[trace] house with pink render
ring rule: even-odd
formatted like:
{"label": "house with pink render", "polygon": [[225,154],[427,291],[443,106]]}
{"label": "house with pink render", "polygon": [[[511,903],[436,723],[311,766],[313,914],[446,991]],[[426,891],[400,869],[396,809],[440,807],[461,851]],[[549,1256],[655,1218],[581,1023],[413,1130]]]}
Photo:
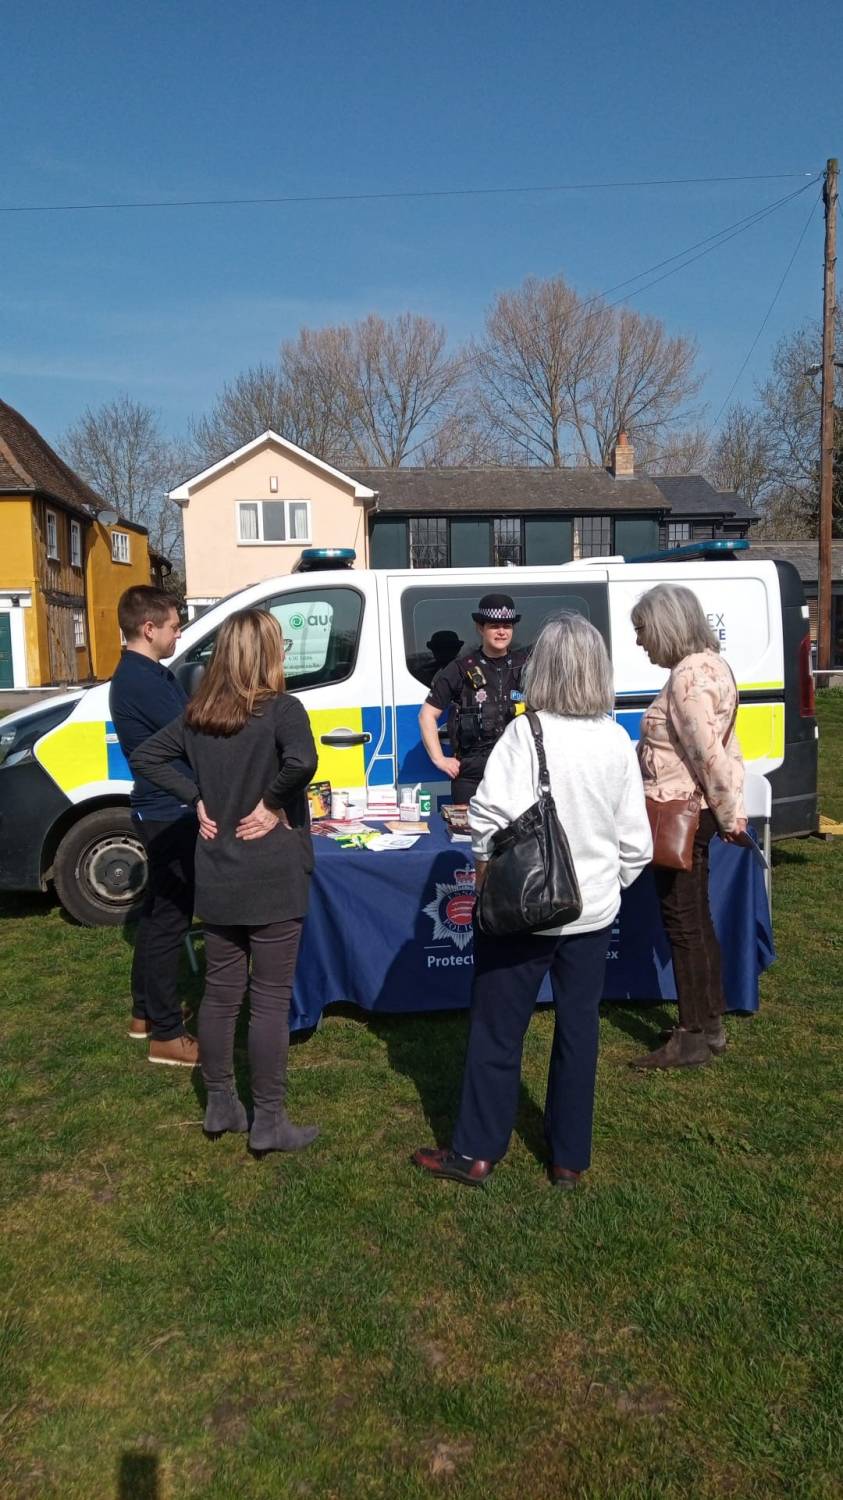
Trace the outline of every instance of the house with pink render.
{"label": "house with pink render", "polygon": [[291,572],[305,547],[354,548],[357,567],[369,567],[369,517],[377,492],[269,430],[171,491],[169,497],[181,506],[183,515],[186,597],[189,616],[233,592],[263,580]]}
{"label": "house with pink render", "polygon": [[738,494],[717,491],[702,475],[652,476],[635,472],[634,451],[625,433],[619,434],[606,468],[483,467],[338,469],[269,430],[170,493],[183,508],[187,601],[190,614],[241,588],[294,570],[305,547],[353,548],[356,567],[399,569],[554,564],[612,555],[632,557],[711,538],[745,537],[757,518]]}

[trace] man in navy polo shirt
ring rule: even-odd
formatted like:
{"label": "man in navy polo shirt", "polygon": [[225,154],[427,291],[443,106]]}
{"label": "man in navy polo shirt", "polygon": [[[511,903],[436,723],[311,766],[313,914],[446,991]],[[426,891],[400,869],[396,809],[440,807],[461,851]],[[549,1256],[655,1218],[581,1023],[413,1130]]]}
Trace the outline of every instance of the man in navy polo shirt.
{"label": "man in navy polo shirt", "polygon": [[[194,810],[140,778],[136,778],[131,797],[132,816],[147,853],[148,877],[146,896],[137,932],[131,978],[132,1014],[130,1037],[149,1041],[149,1062],[194,1067],[199,1061],[197,1041],[186,1034],[176,988],[181,947],[192,920],[194,893],[193,868],[197,826]],[[122,749],[127,758],[149,737],[181,715],[188,699],[173,673],[161,664],[173,651],[180,634],[179,614],[170,594],[142,584],[126,590],[118,603],[118,618],[127,646],[110,684],[110,714]]]}

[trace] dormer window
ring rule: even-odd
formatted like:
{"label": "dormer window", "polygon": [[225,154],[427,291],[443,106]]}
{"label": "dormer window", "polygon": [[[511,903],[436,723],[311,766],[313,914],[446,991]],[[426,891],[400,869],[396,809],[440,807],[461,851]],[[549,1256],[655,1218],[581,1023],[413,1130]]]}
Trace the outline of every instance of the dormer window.
{"label": "dormer window", "polygon": [[126,564],[131,563],[130,550],[130,539],[128,533],[114,530],[111,534],[112,560],[117,563]]}

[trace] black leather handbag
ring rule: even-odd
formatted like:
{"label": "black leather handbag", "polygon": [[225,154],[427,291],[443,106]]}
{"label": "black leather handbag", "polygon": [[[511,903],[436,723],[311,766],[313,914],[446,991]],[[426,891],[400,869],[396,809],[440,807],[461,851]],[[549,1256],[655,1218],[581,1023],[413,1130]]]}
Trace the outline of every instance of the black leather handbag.
{"label": "black leather handbag", "polygon": [[476,919],[481,932],[492,936],[507,937],[564,925],[579,918],[582,911],[582,899],[567,837],[559,820],[551,790],[540,721],[532,710],[526,714],[535,740],[539,769],[539,798],[533,805],[493,837],[484,881],[477,901]]}

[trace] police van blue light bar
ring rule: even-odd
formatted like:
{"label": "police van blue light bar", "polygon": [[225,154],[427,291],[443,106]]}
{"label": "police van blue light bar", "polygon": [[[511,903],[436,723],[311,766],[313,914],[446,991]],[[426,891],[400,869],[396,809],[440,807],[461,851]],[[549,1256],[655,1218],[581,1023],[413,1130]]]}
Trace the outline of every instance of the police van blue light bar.
{"label": "police van blue light bar", "polygon": [[353,548],[308,548],[303,550],[298,561],[293,567],[292,572],[305,572],[349,568],[353,567],[357,555]]}
{"label": "police van blue light bar", "polygon": [[707,539],[681,545],[674,548],[652,552],[625,559],[627,563],[655,563],[679,561],[714,560],[747,551],[750,544],[746,538]]}

